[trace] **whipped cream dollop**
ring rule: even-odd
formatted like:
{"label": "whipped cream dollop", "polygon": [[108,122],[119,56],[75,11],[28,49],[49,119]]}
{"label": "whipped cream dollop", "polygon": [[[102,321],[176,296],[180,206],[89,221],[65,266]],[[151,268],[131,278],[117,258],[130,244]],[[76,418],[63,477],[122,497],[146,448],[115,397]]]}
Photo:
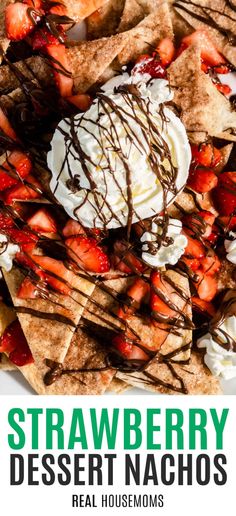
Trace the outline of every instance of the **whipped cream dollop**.
{"label": "whipped cream dollop", "polygon": [[186,236],[181,234],[182,228],[182,223],[180,220],[169,218],[165,240],[160,246],[157,239],[163,235],[163,227],[154,221],[152,224],[151,231],[143,234],[140,241],[143,242],[142,251],[142,259],[148,264],[153,267],[162,267],[168,264],[175,265],[183,254],[188,242]]}
{"label": "whipped cream dollop", "polygon": [[227,380],[229,380],[236,377],[236,351],[226,349],[230,339],[234,344],[236,341],[236,316],[234,316],[227,317],[223,323],[215,330],[213,334],[209,333],[198,339],[197,344],[199,348],[206,348],[206,353],[204,359],[205,363],[213,375],[221,377]]}
{"label": "whipped cream dollop", "polygon": [[185,128],[180,120],[164,103],[170,101],[172,97],[167,81],[160,79],[153,79],[147,74],[130,76],[125,73],[121,76],[115,77],[105,85],[87,112],[61,121],[54,134],[48,156],[48,166],[52,173],[50,186],[53,193],[70,217],[77,219],[86,227],[104,227],[108,229],[121,227],[158,214],[163,209],[165,192],[165,204],[170,204],[178,193],[185,185],[188,177],[191,153]]}
{"label": "whipped cream dollop", "polygon": [[227,260],[234,264],[236,264],[236,233],[232,232],[230,232],[229,235],[229,239],[226,239],[224,243],[227,255]]}
{"label": "whipped cream dollop", "polygon": [[[15,258],[16,253],[20,251],[20,249],[18,245],[13,244],[9,242],[7,237],[6,236],[6,235],[0,233],[0,268],[2,268],[6,271],[8,272],[11,270],[14,258]],[[1,270],[0,272],[0,278],[1,276]]]}

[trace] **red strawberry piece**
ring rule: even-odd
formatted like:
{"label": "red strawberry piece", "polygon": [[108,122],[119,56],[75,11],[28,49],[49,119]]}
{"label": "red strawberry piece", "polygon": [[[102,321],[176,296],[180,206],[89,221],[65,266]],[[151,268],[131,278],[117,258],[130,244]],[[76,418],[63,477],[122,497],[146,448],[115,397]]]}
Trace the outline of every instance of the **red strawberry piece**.
{"label": "red strawberry piece", "polygon": [[0,108],[0,131],[4,133],[6,135],[13,140],[18,140],[17,136],[9,121],[7,117],[3,111],[1,107]]}
{"label": "red strawberry piece", "polygon": [[38,240],[38,237],[31,232],[27,230],[22,230],[15,228],[10,228],[7,230],[7,234],[11,240],[12,241],[16,244],[17,244],[22,247],[23,249],[25,245],[32,244],[35,246]]}
{"label": "red strawberry piece", "polygon": [[68,237],[66,238],[73,236],[86,235],[84,228],[80,225],[80,223],[75,220],[71,219],[69,219],[66,224],[62,231],[64,237]]}
{"label": "red strawberry piece", "polygon": [[17,293],[17,297],[20,299],[35,299],[39,296],[39,292],[36,285],[27,277],[23,280],[23,281]]}
{"label": "red strawberry piece", "polygon": [[196,213],[190,214],[187,215],[183,217],[182,222],[183,222],[183,226],[187,228],[189,233],[194,235],[194,233],[198,233],[204,238],[208,238],[210,235],[212,231],[212,226],[215,220],[215,215],[208,211],[203,210]]}
{"label": "red strawberry piece", "polygon": [[35,212],[35,214],[28,219],[27,223],[34,231],[42,233],[56,233],[57,231],[57,227],[56,223],[54,219],[46,208],[42,208]]}
{"label": "red strawberry piece", "polygon": [[31,162],[28,156],[24,153],[17,151],[13,151],[9,156],[5,162],[0,167],[0,191],[4,191],[6,189],[18,184],[19,178],[23,179],[27,177],[31,172],[32,166]]}
{"label": "red strawberry piece", "polygon": [[46,49],[51,59],[52,65],[54,69],[54,74],[55,80],[59,90],[61,97],[71,97],[73,88],[73,80],[71,74],[69,70],[69,65],[66,53],[66,49],[63,44],[57,45],[47,45]]}
{"label": "red strawberry piece", "polygon": [[214,246],[216,243],[218,239],[220,233],[219,229],[217,225],[213,224],[211,233],[210,234],[207,238],[207,240],[210,244]]}
{"label": "red strawberry piece", "polygon": [[221,265],[221,263],[219,259],[216,254],[211,255],[213,256],[207,256],[202,258],[200,264],[201,264],[200,268],[205,274],[212,275],[217,274],[215,273],[219,272]]}
{"label": "red strawberry piece", "polygon": [[213,200],[216,208],[220,215],[227,216],[233,216],[236,212],[236,172],[223,172],[219,177],[219,181],[217,186],[213,192]]}
{"label": "red strawberry piece", "polygon": [[[222,228],[226,228],[227,231],[231,230],[235,230],[236,228],[236,216],[222,216],[218,218],[219,223],[224,227]],[[1,224],[0,226],[1,228]]]}
{"label": "red strawberry piece", "polygon": [[12,337],[12,333],[14,330],[17,321],[13,321],[5,330],[1,338],[0,339],[0,350],[1,354],[3,352],[9,353],[14,350],[16,346],[16,342],[15,341]]}
{"label": "red strawberry piece", "polygon": [[151,275],[151,280],[150,301],[150,305],[152,312],[156,312],[162,315],[169,316],[169,317],[176,316],[176,311],[172,309],[169,305],[171,299],[173,288],[164,280],[162,276],[158,271],[154,271]]}
{"label": "red strawberry piece", "polygon": [[[42,194],[42,189],[41,184],[37,181],[35,177],[30,174],[27,178],[27,184],[23,184],[20,180],[17,185],[4,192],[4,200],[7,205],[12,205],[16,200],[23,201],[27,201],[35,199],[40,198]],[[32,183],[33,188],[27,185]],[[39,191],[37,191],[40,190],[40,194]]]}
{"label": "red strawberry piece", "polygon": [[226,63],[226,61],[222,55],[218,52],[215,46],[209,37],[208,32],[203,29],[200,29],[187,36],[182,39],[182,49],[183,49],[196,44],[200,47],[201,51],[201,58],[206,62],[212,67]]}
{"label": "red strawberry piece", "polygon": [[[63,2],[58,2],[58,4],[59,5],[52,5],[50,8],[50,4],[48,4],[47,11],[51,13],[51,14],[55,14],[59,16],[65,16],[67,14],[67,10],[66,5],[63,4]],[[56,4],[57,2],[53,2]]]}
{"label": "red strawberry piece", "polygon": [[198,259],[194,258],[187,258],[186,256],[182,256],[181,259],[181,261],[185,263],[188,268],[192,270],[191,271],[195,272],[199,269],[200,265],[200,261]]}
{"label": "red strawberry piece", "polygon": [[216,312],[215,308],[213,304],[197,297],[193,296],[192,299],[192,304],[193,310],[197,311],[198,312],[206,313],[212,317],[214,317],[214,316]]}
{"label": "red strawberry piece", "polygon": [[143,74],[148,74],[153,78],[165,78],[166,76],[166,70],[157,58],[148,56],[141,56],[138,61],[134,67],[132,71],[132,74],[138,73]]}
{"label": "red strawberry piece", "polygon": [[109,259],[107,255],[104,251],[97,243],[96,239],[88,237],[80,236],[69,238],[65,241],[68,248],[68,254],[72,260],[87,271],[91,272],[100,273],[104,273],[110,271],[110,266]]}
{"label": "red strawberry piece", "polygon": [[226,84],[224,84],[216,83],[215,85],[218,91],[226,96],[231,94],[232,90],[230,86]]}
{"label": "red strawberry piece", "polygon": [[34,246],[30,244],[25,244],[24,246],[24,250],[16,254],[15,259],[22,267],[26,269],[30,269],[41,279],[45,279],[43,271],[38,267],[34,261],[34,255],[32,255],[32,251],[34,250],[35,244]]}
{"label": "red strawberry piece", "polygon": [[41,0],[23,0],[23,3],[26,4],[31,7],[35,8],[37,10],[41,10],[43,6],[43,1]]}
{"label": "red strawberry piece", "polygon": [[114,245],[114,252],[112,256],[112,264],[115,269],[127,274],[142,272],[145,270],[145,266],[132,252],[128,250],[126,245],[120,241],[116,241]]}
{"label": "red strawberry piece", "polygon": [[112,340],[112,346],[117,349],[120,354],[125,358],[129,360],[139,360],[144,361],[148,359],[148,355],[140,348],[133,343],[131,338],[130,340],[126,335],[121,333],[122,334],[117,334]]}
{"label": "red strawberry piece", "polygon": [[170,38],[169,39],[168,37],[161,40],[156,50],[160,58],[163,67],[167,67],[173,60],[175,56],[175,48],[173,42]]}
{"label": "red strawberry piece", "polygon": [[33,50],[40,50],[44,49],[47,45],[58,45],[61,43],[58,38],[51,33],[44,27],[40,28],[34,32],[32,38],[31,43]]}
{"label": "red strawberry piece", "polygon": [[15,227],[14,226],[14,221],[12,217],[7,213],[0,210],[0,229],[6,230],[9,228]]}
{"label": "red strawberry piece", "polygon": [[230,66],[227,64],[224,64],[214,67],[214,71],[218,74],[226,74],[230,73]]}
{"label": "red strawberry piece", "polygon": [[126,293],[131,302],[130,304],[124,305],[124,307],[119,309],[118,314],[119,318],[125,318],[136,311],[140,306],[142,301],[147,297],[150,292],[150,287],[148,283],[142,279],[138,277],[128,289]]}
{"label": "red strawberry piece", "polygon": [[68,97],[67,96],[67,101],[76,106],[79,110],[83,111],[87,111],[91,105],[92,101],[91,96],[86,94],[78,94]]}
{"label": "red strawberry piece", "polygon": [[217,186],[218,180],[218,178],[212,169],[197,168],[191,167],[190,170],[189,177],[187,182],[188,186],[192,188],[195,192],[200,193],[206,193],[210,191]]}
{"label": "red strawberry piece", "polygon": [[205,167],[209,168],[213,168],[217,166],[220,162],[222,158],[222,154],[220,150],[215,147],[210,143],[204,143],[200,145],[192,145],[191,149],[192,151],[192,156],[194,163],[196,163]]}
{"label": "red strawberry piece", "polygon": [[16,2],[7,6],[5,12],[5,24],[7,37],[12,41],[18,41],[23,39],[31,33],[35,27],[36,24],[40,21],[41,17],[40,13],[32,9],[27,5],[20,2]]}
{"label": "red strawberry piece", "polygon": [[196,238],[194,238],[188,234],[187,230],[186,229],[184,233],[188,240],[188,244],[186,248],[185,249],[184,255],[189,258],[197,258],[198,260],[202,259],[205,255],[205,249],[203,244]]}
{"label": "red strawberry piece", "polygon": [[72,271],[65,267],[62,261],[56,260],[47,256],[32,255],[32,258],[36,264],[40,266],[42,270],[44,278],[49,285],[55,290],[65,295],[69,295],[71,291],[71,286],[75,277]]}
{"label": "red strawberry piece", "polygon": [[209,302],[213,300],[217,293],[217,281],[216,277],[208,274],[202,274],[202,276],[197,286],[197,290],[199,298],[205,301]]}
{"label": "red strawberry piece", "polygon": [[26,339],[23,332],[18,320],[12,323],[6,330],[7,334],[7,338],[13,348],[9,355],[9,358],[12,363],[19,367],[33,363],[34,361]]}

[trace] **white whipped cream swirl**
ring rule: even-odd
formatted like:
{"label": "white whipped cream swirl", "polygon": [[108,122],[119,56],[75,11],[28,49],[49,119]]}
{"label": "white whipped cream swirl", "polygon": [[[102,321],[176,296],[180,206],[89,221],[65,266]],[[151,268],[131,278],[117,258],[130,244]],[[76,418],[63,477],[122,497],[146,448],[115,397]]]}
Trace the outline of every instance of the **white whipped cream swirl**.
{"label": "white whipped cream swirl", "polygon": [[[181,234],[182,228],[182,222],[177,219],[169,219],[168,227],[166,236],[169,238],[171,243],[163,245],[163,243],[158,249],[157,236],[162,236],[163,228],[154,222],[152,224],[151,231],[143,234],[140,241],[143,242],[142,251],[142,259],[148,264],[153,267],[162,267],[168,264],[175,265],[183,254],[188,242],[186,236]],[[150,243],[153,250],[153,252],[150,252]],[[155,253],[155,247],[157,247],[157,251]]]}
{"label": "white whipped cream swirl", "polygon": [[[2,268],[6,271],[8,272],[11,270],[14,258],[15,258],[16,253],[20,251],[20,249],[18,245],[13,244],[9,242],[7,237],[6,236],[6,235],[0,233],[0,268]],[[1,276],[1,270],[0,272],[0,278]]]}
{"label": "white whipped cream swirl", "polygon": [[[170,161],[177,170],[177,177],[167,193],[167,204],[171,203],[175,197],[173,186],[179,191],[185,186],[188,177],[191,153],[185,128],[179,118],[163,104],[172,98],[167,81],[158,79],[150,81],[150,75],[139,75],[130,77],[128,73],[110,80],[103,89],[107,102],[96,99],[86,113],[75,115],[73,130],[68,119],[62,120],[55,132],[48,157],[48,166],[52,173],[50,188],[71,218],[77,219],[86,227],[98,227],[115,228],[127,225],[130,213],[130,200],[133,208],[132,223],[159,214],[163,208],[163,189],[150,160],[150,147],[157,163],[166,173],[170,173]],[[147,118],[134,95],[129,94],[125,96],[115,89],[122,84],[133,85],[138,88],[140,97],[149,114]],[[170,160],[159,156],[159,151],[154,150],[153,134],[150,122],[160,136],[159,141],[165,143],[169,149]],[[79,158],[76,146],[71,143],[72,130],[84,155],[84,163]],[[127,184],[127,172],[129,168],[129,190]],[[71,181],[79,187],[71,189]],[[123,122],[114,107],[123,115]],[[91,177],[94,184],[91,188]],[[160,110],[162,104],[162,117]]]}
{"label": "white whipped cream swirl", "polygon": [[223,345],[227,343],[227,336],[235,341],[236,341],[236,316],[233,315],[227,318],[215,331],[217,335],[217,341],[211,333],[208,333],[199,339],[198,338],[197,344],[199,348],[206,348],[206,353],[204,359],[205,363],[213,375],[221,377],[227,380],[229,380],[236,377],[236,352],[226,349],[217,342],[219,338]]}
{"label": "white whipped cream swirl", "polygon": [[224,243],[227,255],[227,260],[234,264],[236,264],[236,233],[232,232],[230,232],[229,235],[230,239],[226,239]]}

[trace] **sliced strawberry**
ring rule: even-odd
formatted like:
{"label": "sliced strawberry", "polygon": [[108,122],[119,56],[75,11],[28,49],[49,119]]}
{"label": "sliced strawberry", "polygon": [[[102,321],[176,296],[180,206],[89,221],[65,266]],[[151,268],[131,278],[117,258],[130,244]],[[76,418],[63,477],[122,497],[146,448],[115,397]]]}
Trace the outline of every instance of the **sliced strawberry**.
{"label": "sliced strawberry", "polygon": [[173,288],[164,280],[162,276],[158,271],[154,271],[151,275],[151,280],[150,301],[150,305],[152,312],[156,312],[162,315],[169,316],[169,317],[176,316],[176,312],[169,306],[169,302],[171,299]]}
{"label": "sliced strawberry", "polygon": [[207,274],[203,274],[197,286],[197,288],[198,296],[203,300],[208,302],[212,301],[217,293],[217,280],[215,276],[212,276]]}
{"label": "sliced strawberry", "polygon": [[67,101],[68,101],[74,105],[80,110],[83,111],[87,111],[91,105],[92,101],[91,96],[86,94],[79,94],[68,97],[67,96]]}
{"label": "sliced strawberry", "polygon": [[13,349],[12,350],[9,355],[9,358],[12,363],[19,367],[33,363],[34,361],[26,339],[23,332],[18,320],[16,320],[6,330],[7,334],[7,338]]}
{"label": "sliced strawberry", "polygon": [[123,307],[119,309],[118,313],[118,317],[126,319],[129,315],[133,314],[140,306],[142,301],[147,297],[150,292],[150,288],[149,283],[140,278],[137,278],[133,283],[128,289],[126,293],[126,294],[131,301],[131,303],[123,306]]}
{"label": "sliced strawberry", "polygon": [[200,264],[201,262],[201,266],[200,269],[205,273],[211,275],[213,275],[220,271],[221,263],[219,259],[216,254],[213,253],[212,256],[207,256],[202,258]]}
{"label": "sliced strawberry", "polygon": [[86,235],[84,228],[80,225],[80,223],[75,220],[71,219],[69,219],[66,224],[62,231],[64,237],[79,236],[84,235],[82,236]]}
{"label": "sliced strawberry", "polygon": [[35,8],[37,10],[41,10],[43,6],[44,0],[23,0],[23,3],[26,4],[31,7]]}
{"label": "sliced strawberry", "polygon": [[55,80],[59,90],[61,97],[71,97],[73,90],[73,80],[71,74],[69,70],[69,65],[66,53],[66,49],[63,44],[57,45],[47,45],[46,49],[50,57],[54,71]]}
{"label": "sliced strawberry", "polygon": [[170,64],[173,60],[175,56],[175,48],[173,42],[170,38],[169,39],[168,37],[161,40],[156,50],[160,58],[162,66],[165,67],[169,66]]}
{"label": "sliced strawberry", "polygon": [[49,45],[58,45],[61,43],[57,37],[55,36],[44,27],[43,27],[41,28],[40,28],[34,32],[32,38],[31,43],[33,50],[42,50]]}
{"label": "sliced strawberry", "polygon": [[213,246],[215,245],[219,237],[220,233],[218,226],[215,224],[213,224],[211,233],[210,234],[207,238],[207,241]]}
{"label": "sliced strawberry", "polygon": [[17,297],[20,299],[36,299],[39,295],[39,293],[36,285],[27,277],[23,280],[23,281],[17,293]]}
{"label": "sliced strawberry", "polygon": [[[54,289],[65,295],[69,295],[71,291],[71,286],[75,277],[72,271],[65,267],[62,261],[56,260],[52,258],[45,256],[32,255],[32,259],[40,266],[44,274],[44,276],[48,284]],[[50,275],[51,272],[54,275]],[[60,281],[60,277],[63,281]]]}
{"label": "sliced strawberry", "polygon": [[12,217],[7,213],[4,212],[0,210],[0,229],[6,230],[6,229],[14,227],[14,221]]}
{"label": "sliced strawberry", "polygon": [[193,161],[199,165],[201,165],[208,168],[213,168],[217,166],[220,162],[222,159],[222,155],[221,151],[209,143],[204,143],[200,145],[193,145],[191,149],[192,151],[192,155]]}
{"label": "sliced strawberry", "polygon": [[219,177],[219,181],[217,186],[213,192],[213,198],[215,206],[220,215],[227,216],[234,215],[236,212],[236,172],[223,172]]}
{"label": "sliced strawberry", "polygon": [[0,350],[1,354],[3,352],[9,353],[15,349],[16,345],[16,343],[12,337],[12,333],[18,321],[13,321],[5,330],[1,338],[0,339]]}
{"label": "sliced strawberry", "polygon": [[195,310],[199,312],[206,313],[212,317],[214,317],[214,316],[216,312],[214,305],[212,303],[205,301],[204,300],[194,296],[193,298],[192,296],[192,302],[193,310]]}
{"label": "sliced strawberry", "polygon": [[189,177],[187,183],[195,192],[200,193],[206,193],[210,191],[217,186],[218,180],[218,178],[212,169],[197,168],[191,167],[190,170]]}
{"label": "sliced strawberry", "polygon": [[205,249],[203,244],[196,238],[194,238],[188,234],[186,228],[184,233],[188,240],[188,244],[186,248],[185,249],[184,255],[188,258],[193,258],[202,259],[205,255]]}
{"label": "sliced strawberry", "polygon": [[182,220],[183,224],[184,227],[188,228],[188,233],[191,234],[198,233],[204,238],[208,238],[210,235],[212,231],[212,226],[215,220],[215,215],[208,211],[203,210],[196,213],[189,214],[184,216]]}
{"label": "sliced strawberry", "polygon": [[215,85],[218,91],[226,96],[230,95],[232,92],[232,90],[230,86],[226,84],[216,83]]}
{"label": "sliced strawberry", "polygon": [[12,41],[18,41],[23,39],[30,34],[35,27],[36,24],[40,21],[41,17],[40,13],[32,9],[27,5],[20,2],[16,2],[8,5],[5,10],[5,24],[7,37]]}
{"label": "sliced strawberry", "polygon": [[181,261],[185,263],[188,268],[192,270],[191,271],[195,272],[199,269],[200,265],[200,260],[199,260],[196,258],[187,258],[186,256],[182,256],[181,259]]}
{"label": "sliced strawberry", "polygon": [[11,205],[17,200],[22,201],[26,201],[36,199],[41,197],[41,193],[40,193],[36,190],[39,189],[42,193],[42,188],[40,183],[38,182],[34,176],[30,175],[27,178],[27,183],[31,184],[33,185],[35,189],[31,188],[27,185],[29,184],[23,184],[20,180],[17,185],[4,192],[4,198],[5,202],[7,205]]}
{"label": "sliced strawberry", "polygon": [[4,133],[6,135],[13,140],[18,140],[17,136],[9,121],[7,117],[3,111],[1,107],[0,108],[0,131]]}
{"label": "sliced strawberry", "polygon": [[35,247],[38,240],[38,237],[29,231],[25,230],[21,230],[16,228],[10,228],[7,230],[7,234],[11,240],[12,241],[16,244],[18,244],[23,250],[28,249],[29,249],[29,247],[24,247],[29,245],[27,244],[30,244],[30,250],[31,249]]}
{"label": "sliced strawberry", "polygon": [[114,252],[112,256],[112,264],[115,269],[127,274],[142,272],[145,270],[145,266],[133,253],[128,250],[126,244],[120,241],[116,241],[114,244]]}
{"label": "sliced strawberry", "polygon": [[82,236],[79,236],[66,239],[66,244],[68,248],[68,254],[72,259],[74,261],[78,263],[78,265],[83,267],[86,271],[98,273],[104,273],[110,271],[110,266],[109,259],[107,255],[103,250],[97,243],[96,239]]}
{"label": "sliced strawberry", "polygon": [[[229,231],[230,230],[236,230],[236,216],[222,216],[218,218],[219,223],[225,228]],[[1,228],[1,223],[0,226]]]}
{"label": "sliced strawberry", "polygon": [[132,339],[130,339],[123,334],[121,333],[122,334],[117,334],[112,340],[112,346],[118,350],[121,355],[125,358],[129,360],[142,360],[144,361],[148,359],[148,355],[141,349],[133,344]]}
{"label": "sliced strawberry", "polygon": [[[0,167],[0,191],[3,191],[13,186],[18,184],[19,180],[17,177],[13,177],[15,173],[15,175],[22,179],[26,178],[30,174],[32,167],[31,161],[28,156],[24,153],[17,151],[13,151],[9,156],[5,162]],[[8,171],[13,174],[11,176]]]}
{"label": "sliced strawberry", "polygon": [[215,46],[212,42],[208,34],[208,32],[203,29],[199,29],[187,36],[182,39],[182,49],[183,49],[196,44],[200,47],[201,51],[201,58],[205,61],[212,67],[226,63],[226,61],[222,55],[218,52]]}
{"label": "sliced strawberry", "polygon": [[215,73],[224,75],[230,73],[230,65],[226,64],[224,64],[214,67],[214,69]]}
{"label": "sliced strawberry", "polygon": [[27,221],[27,223],[34,231],[42,233],[56,233],[57,231],[57,227],[56,222],[49,212],[46,208],[42,208],[42,209],[37,210],[34,215],[30,217]]}
{"label": "sliced strawberry", "polygon": [[55,14],[59,16],[63,16],[67,14],[67,10],[66,5],[62,4],[64,3],[59,1],[57,2],[52,2],[52,6],[50,8],[50,4],[48,4],[47,11],[51,13],[51,14]]}
{"label": "sliced strawberry", "polygon": [[164,67],[157,58],[148,56],[141,56],[138,61],[134,67],[132,71],[132,74],[140,73],[141,74],[148,74],[153,78],[165,78],[166,76],[166,71]]}

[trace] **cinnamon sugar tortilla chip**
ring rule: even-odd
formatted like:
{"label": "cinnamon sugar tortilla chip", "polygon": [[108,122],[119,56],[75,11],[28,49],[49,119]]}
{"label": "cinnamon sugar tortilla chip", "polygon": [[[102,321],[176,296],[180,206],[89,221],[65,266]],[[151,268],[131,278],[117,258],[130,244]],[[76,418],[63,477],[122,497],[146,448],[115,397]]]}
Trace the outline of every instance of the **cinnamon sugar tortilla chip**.
{"label": "cinnamon sugar tortilla chip", "polygon": [[[230,3],[223,0],[202,0],[190,2],[184,0],[178,0],[175,4],[174,10],[191,26],[195,29],[201,28],[206,29],[216,47],[232,64],[236,65],[236,11],[230,7]],[[234,3],[231,4],[235,7]]]}
{"label": "cinnamon sugar tortilla chip", "polygon": [[[182,392],[177,391],[182,388],[179,379],[175,378],[173,373],[178,375],[184,383],[186,391],[189,395],[215,395],[222,394],[220,383],[218,378],[214,377],[209,370],[204,364],[203,359],[203,355],[197,352],[192,351],[189,365],[185,365],[174,363],[171,364],[173,368],[171,372],[171,370],[166,363],[160,363],[156,360],[153,360],[152,364],[147,368],[146,373],[155,379],[158,378],[159,382],[157,380],[152,383],[150,381],[150,377],[148,377],[143,373],[135,373],[131,375],[120,373],[116,376],[123,381],[128,381],[132,386],[136,387],[157,393],[166,394],[181,394]],[[165,385],[169,383],[169,387]]]}
{"label": "cinnamon sugar tortilla chip", "polygon": [[76,288],[82,293],[73,293],[73,299],[68,296],[54,296],[53,301],[41,299],[31,300],[22,300],[17,297],[18,290],[24,276],[17,269],[13,268],[11,272],[3,274],[13,301],[21,325],[35,361],[36,367],[43,368],[44,361],[45,357],[57,362],[63,362],[67,352],[76,327],[79,321],[88,297],[92,294],[94,287],[92,283],[86,280],[75,277]]}
{"label": "cinnamon sugar tortilla chip", "polygon": [[236,112],[232,111],[230,103],[217,89],[213,83],[210,77],[201,70],[201,64],[200,49],[196,46],[190,46],[172,63],[168,70],[168,76],[171,88],[174,94],[174,102],[180,111],[180,116],[189,135],[190,140],[195,143],[199,143],[206,140],[207,136],[216,136],[221,133],[224,133],[225,137],[230,136],[230,129],[236,127]]}
{"label": "cinnamon sugar tortilla chip", "polygon": [[221,260],[221,266],[218,278],[218,287],[220,291],[227,289],[235,289],[236,287],[236,265],[230,262],[225,258],[226,259]]}
{"label": "cinnamon sugar tortilla chip", "polygon": [[125,3],[123,13],[117,30],[119,33],[122,32],[129,30],[136,26],[145,16],[145,12],[143,8],[138,2],[137,0],[126,0]]}
{"label": "cinnamon sugar tortilla chip", "polygon": [[72,70],[72,74],[74,81],[74,89],[75,93],[82,93],[86,91],[94,85],[120,52],[122,48],[126,45],[127,39],[126,34],[121,34],[107,38],[103,38],[99,40],[89,41],[84,42],[67,49],[67,53],[69,65],[69,69]]}
{"label": "cinnamon sugar tortilla chip", "polygon": [[118,62],[122,65],[124,65],[131,61],[134,61],[141,54],[155,47],[162,38],[169,37],[173,39],[173,31],[169,7],[167,2],[163,1],[156,10],[142,20],[137,26],[123,34],[126,34],[128,38],[126,44],[118,55]]}
{"label": "cinnamon sugar tortilla chip", "polygon": [[118,379],[119,378],[114,377],[111,382],[107,389],[107,392],[118,394],[122,394],[128,390],[132,388],[132,386],[128,384],[128,383]]}
{"label": "cinnamon sugar tortilla chip", "polygon": [[125,3],[125,0],[107,0],[105,4],[97,11],[87,18],[86,22],[87,24],[87,35],[89,40],[99,39],[100,38],[110,36],[115,34],[119,25]]}
{"label": "cinnamon sugar tortilla chip", "polygon": [[17,70],[22,75],[24,80],[30,80],[34,81],[43,87],[46,87],[51,84],[54,84],[53,73],[52,69],[47,63],[47,61],[39,56],[34,56],[25,60],[14,63],[14,68],[16,68],[16,72],[14,74],[14,69],[7,65],[0,66],[0,95],[5,94],[10,92],[20,87],[20,82],[17,77]]}
{"label": "cinnamon sugar tortilla chip", "polygon": [[0,371],[9,371],[16,370],[16,367],[12,364],[8,358],[4,353],[0,353]]}
{"label": "cinnamon sugar tortilla chip", "polygon": [[65,5],[67,9],[67,15],[71,18],[76,22],[83,20],[89,16],[90,14],[99,9],[108,1],[106,0],[63,0],[63,5]]}

